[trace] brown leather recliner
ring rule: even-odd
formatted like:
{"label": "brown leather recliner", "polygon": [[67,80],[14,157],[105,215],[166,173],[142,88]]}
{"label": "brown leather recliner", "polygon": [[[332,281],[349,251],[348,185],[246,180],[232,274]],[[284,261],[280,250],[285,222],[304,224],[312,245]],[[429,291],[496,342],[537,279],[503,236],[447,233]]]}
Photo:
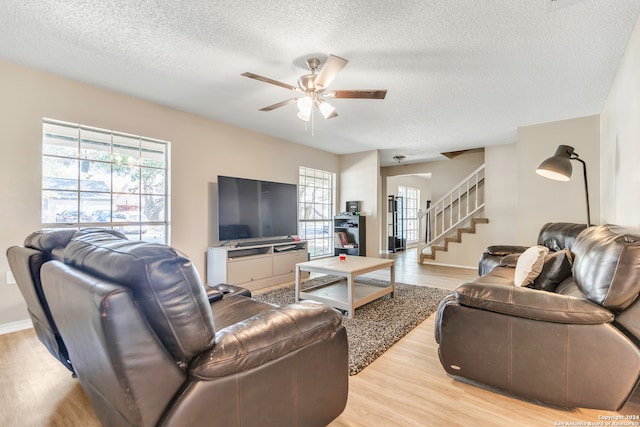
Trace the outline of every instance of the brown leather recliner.
{"label": "brown leather recliner", "polygon": [[65,344],[52,317],[48,304],[43,293],[40,278],[40,270],[42,265],[53,258],[55,249],[64,248],[75,232],[75,230],[65,230],[55,233],[43,232],[33,233],[25,240],[25,246],[13,246],[7,249],[6,253],[10,268],[14,276],[19,289],[27,305],[27,310],[38,338],[55,358],[59,360],[66,368],[73,372],[73,367],[70,361]]}
{"label": "brown leather recliner", "polygon": [[[636,389],[640,375],[640,232],[610,225],[587,228],[569,224],[546,224],[541,231],[539,241],[555,251],[569,249],[573,255],[572,273],[553,290],[513,286],[514,267],[505,261],[496,262],[495,257],[506,257],[508,251],[523,252],[523,247],[492,247],[480,261],[491,264],[479,267],[485,274],[474,281],[460,286],[440,303],[435,329],[441,363],[447,373],[531,399],[566,407],[583,407],[618,411]],[[579,227],[585,228],[577,234]]]}
{"label": "brown leather recliner", "polygon": [[168,246],[125,240],[111,234],[95,231],[76,233],[64,248],[64,257],[45,262],[41,269],[42,288],[80,383],[90,398],[97,416],[104,425],[125,426],[223,426],[317,426],[326,425],[344,410],[348,390],[348,351],[346,333],[338,313],[325,305],[308,301],[281,307],[259,302],[223,286],[219,289],[223,297],[209,299],[191,261]]}

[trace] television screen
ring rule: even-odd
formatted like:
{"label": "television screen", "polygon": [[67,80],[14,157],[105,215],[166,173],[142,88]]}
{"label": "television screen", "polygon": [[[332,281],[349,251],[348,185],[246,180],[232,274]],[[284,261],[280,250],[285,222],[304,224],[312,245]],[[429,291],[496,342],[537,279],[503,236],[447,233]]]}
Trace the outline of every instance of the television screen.
{"label": "television screen", "polygon": [[218,176],[218,235],[220,241],[239,239],[257,239],[271,237],[285,237],[297,234],[297,186],[293,184],[281,183],[224,176]]}

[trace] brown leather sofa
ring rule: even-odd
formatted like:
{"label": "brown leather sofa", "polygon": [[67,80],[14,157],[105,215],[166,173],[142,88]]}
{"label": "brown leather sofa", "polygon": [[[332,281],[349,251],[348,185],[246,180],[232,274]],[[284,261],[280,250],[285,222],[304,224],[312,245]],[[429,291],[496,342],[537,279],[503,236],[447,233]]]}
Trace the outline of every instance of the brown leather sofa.
{"label": "brown leather sofa", "polygon": [[42,251],[48,260],[41,264],[40,277],[44,298],[80,383],[90,398],[96,414],[104,426],[324,426],[338,416],[345,408],[348,389],[348,345],[340,314],[328,306],[309,301],[279,307],[255,301],[242,289],[227,285],[217,286],[207,292],[190,260],[169,246],[133,241],[103,230],[83,230],[70,236],[42,233],[27,239],[31,250]]}
{"label": "brown leather sofa", "polygon": [[525,247],[511,246],[491,246],[481,259],[479,271],[482,275],[472,282],[463,284],[451,295],[441,301],[437,314],[435,334],[442,366],[450,375],[535,400],[565,407],[582,407],[618,411],[632,394],[640,378],[640,232],[611,225],[591,227],[575,224],[552,223],[543,226],[537,243],[551,249],[550,255],[568,251],[572,263],[565,279],[549,287],[539,286],[535,281],[526,287],[514,287],[514,272],[518,254],[524,252]]}

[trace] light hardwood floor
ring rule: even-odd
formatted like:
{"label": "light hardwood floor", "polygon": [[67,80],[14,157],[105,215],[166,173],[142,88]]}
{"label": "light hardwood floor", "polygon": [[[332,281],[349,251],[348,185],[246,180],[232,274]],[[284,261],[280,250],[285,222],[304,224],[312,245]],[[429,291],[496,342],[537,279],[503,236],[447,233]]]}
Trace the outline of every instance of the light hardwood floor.
{"label": "light hardwood floor", "polygon": [[[354,426],[540,426],[577,425],[600,422],[603,416],[640,414],[640,390],[636,392],[621,412],[580,409],[567,409],[551,407],[482,388],[449,377],[440,366],[433,332],[435,319],[433,315],[361,372],[349,379],[349,396],[347,406],[342,415],[331,423],[331,427]],[[64,367],[52,358],[35,336],[32,329],[0,336],[0,426],[22,427],[39,426],[88,427],[99,425],[88,399],[77,382]],[[396,258],[397,268],[396,280],[400,282],[452,289],[461,283],[477,276],[473,270],[421,265],[416,263],[414,250],[388,256]],[[387,278],[389,273],[375,272],[369,275]]]}

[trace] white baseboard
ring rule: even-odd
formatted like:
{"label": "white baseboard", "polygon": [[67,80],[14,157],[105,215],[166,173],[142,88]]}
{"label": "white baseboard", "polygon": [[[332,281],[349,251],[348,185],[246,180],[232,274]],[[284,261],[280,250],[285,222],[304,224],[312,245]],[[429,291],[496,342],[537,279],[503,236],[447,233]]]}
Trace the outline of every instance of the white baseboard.
{"label": "white baseboard", "polygon": [[452,267],[464,269],[477,270],[478,266],[470,266],[451,264],[433,262],[426,260],[428,261],[423,262],[423,264],[426,264],[447,267]]}
{"label": "white baseboard", "polygon": [[28,329],[33,327],[32,321],[29,319],[25,319],[25,320],[13,322],[2,324],[0,324],[0,335],[6,334],[23,330]]}

